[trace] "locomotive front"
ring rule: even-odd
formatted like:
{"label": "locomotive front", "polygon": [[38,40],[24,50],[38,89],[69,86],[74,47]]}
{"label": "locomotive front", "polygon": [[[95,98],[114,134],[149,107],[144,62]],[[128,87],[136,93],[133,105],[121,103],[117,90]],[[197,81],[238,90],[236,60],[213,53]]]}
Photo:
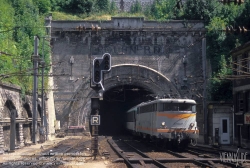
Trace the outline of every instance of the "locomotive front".
{"label": "locomotive front", "polygon": [[186,99],[162,99],[158,104],[158,111],[156,115],[157,117],[156,122],[159,127],[157,130],[158,134],[158,138],[163,139],[168,139],[168,140],[176,142],[178,144],[182,143],[187,145],[190,141],[194,146],[194,142],[197,142],[197,138],[199,137],[199,130],[197,129],[196,116],[196,103],[194,100]]}

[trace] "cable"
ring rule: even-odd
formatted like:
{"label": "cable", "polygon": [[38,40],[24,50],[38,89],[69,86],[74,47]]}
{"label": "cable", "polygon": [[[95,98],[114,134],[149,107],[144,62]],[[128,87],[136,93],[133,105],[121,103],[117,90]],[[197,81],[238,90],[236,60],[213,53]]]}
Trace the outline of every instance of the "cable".
{"label": "cable", "polygon": [[[14,72],[5,74],[1,74],[0,76],[8,76],[9,77],[16,76],[20,75],[20,76],[26,73],[27,72],[34,71],[35,69],[35,68],[31,68],[33,69],[28,69],[21,71]],[[61,63],[64,62],[68,61],[67,60],[63,60],[55,63],[52,63],[43,67],[47,68],[45,67],[50,67]],[[37,69],[40,69],[40,67],[36,68]]]}

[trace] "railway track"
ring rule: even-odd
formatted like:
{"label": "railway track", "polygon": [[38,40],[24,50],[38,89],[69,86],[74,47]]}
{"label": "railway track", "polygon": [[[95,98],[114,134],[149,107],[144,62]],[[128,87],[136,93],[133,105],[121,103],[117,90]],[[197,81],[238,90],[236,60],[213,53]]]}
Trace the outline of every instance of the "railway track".
{"label": "railway track", "polygon": [[113,160],[114,163],[118,163],[123,162],[125,163],[127,167],[137,167],[135,168],[144,167],[148,167],[152,168],[157,167],[187,167],[191,168],[205,167],[216,168],[221,167],[225,168],[232,167],[241,167],[239,168],[247,167],[247,165],[229,162],[222,162],[217,153],[217,157],[213,157],[207,154],[205,150],[203,153],[199,152],[188,149],[184,151],[175,151],[163,149],[158,149],[152,146],[146,146],[138,141],[121,139],[117,140],[109,139],[107,140],[111,147],[116,153],[118,158]]}
{"label": "railway track", "polygon": [[[204,146],[200,147],[202,146],[189,146],[188,149],[195,151],[197,151],[201,153],[205,153],[202,151],[207,151],[205,152],[210,154],[208,155],[213,155],[213,156],[217,157],[221,154],[219,153],[225,152],[229,152],[233,153],[232,150],[223,149],[217,148],[213,148]],[[246,159],[250,160],[250,156],[249,153],[246,157]],[[240,148],[239,150],[238,152],[240,152]],[[235,152],[237,152],[237,151],[238,150],[234,151]]]}
{"label": "railway track", "polygon": [[[200,156],[206,158],[208,158],[210,164],[213,165],[221,165],[222,160],[221,159],[220,157],[221,157],[219,152],[229,152],[233,153],[230,151],[226,151],[218,149],[212,150],[214,149],[208,148],[189,147],[189,148],[185,150],[195,155]],[[242,168],[246,167],[250,167],[250,161],[247,156],[244,164],[239,161],[237,162],[237,160],[231,159],[232,162],[232,160],[236,163],[228,162],[223,162],[223,164],[231,167],[235,167],[236,165],[237,164],[237,167]],[[220,158],[218,161],[218,159],[216,160],[210,159],[212,158]],[[238,158],[241,159],[243,158]],[[232,155],[233,157],[233,154]]]}
{"label": "railway track", "polygon": [[110,140],[109,138],[108,142],[115,152],[125,161],[126,165],[130,168],[142,167],[159,168],[166,168],[166,166],[165,166],[158,161],[154,159],[150,158],[150,157],[134,147],[122,141],[116,140],[118,141]]}

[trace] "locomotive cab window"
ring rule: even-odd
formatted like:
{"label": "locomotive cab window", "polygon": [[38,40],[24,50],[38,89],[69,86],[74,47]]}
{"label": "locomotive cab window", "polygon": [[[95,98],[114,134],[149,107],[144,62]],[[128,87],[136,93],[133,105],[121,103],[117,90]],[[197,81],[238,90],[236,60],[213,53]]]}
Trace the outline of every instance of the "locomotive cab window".
{"label": "locomotive cab window", "polygon": [[196,110],[196,105],[192,105],[192,112],[194,112],[195,114]]}
{"label": "locomotive cab window", "polygon": [[190,104],[179,104],[179,111],[192,111],[192,105]]}
{"label": "locomotive cab window", "polygon": [[190,111],[195,112],[196,110],[196,109],[195,105],[191,104],[187,104],[186,102],[186,104],[182,103],[164,103],[163,106],[163,111]]}

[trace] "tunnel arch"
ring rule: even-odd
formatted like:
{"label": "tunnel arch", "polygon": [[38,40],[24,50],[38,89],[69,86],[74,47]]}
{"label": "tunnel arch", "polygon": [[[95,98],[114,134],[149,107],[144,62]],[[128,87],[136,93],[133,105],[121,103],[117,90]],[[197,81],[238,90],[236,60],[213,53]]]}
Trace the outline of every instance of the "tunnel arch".
{"label": "tunnel arch", "polygon": [[[106,94],[110,94],[112,91],[121,89],[123,87],[128,90],[139,90],[142,95],[149,95],[147,99],[154,99],[157,97],[163,98],[164,97],[179,98],[181,96],[178,90],[168,77],[164,75],[156,70],[142,65],[136,64],[118,64],[113,66],[112,65],[112,70],[104,75],[104,78],[103,82],[105,90],[103,93],[105,102],[106,98]],[[65,111],[61,118],[65,118],[65,114],[68,113],[70,115],[70,119],[67,121],[68,125],[79,125],[86,124],[86,118],[91,115],[91,107],[90,105],[91,97],[95,97],[97,93],[93,89],[89,88],[89,78],[77,89],[77,94],[73,97],[78,101],[70,102],[69,108],[65,108]],[[130,103],[131,106],[141,102],[137,101],[136,103]],[[141,100],[146,102],[147,100],[144,96]],[[126,106],[123,110],[123,112],[130,107]],[[133,93],[128,93],[133,97],[134,97]]]}
{"label": "tunnel arch", "polygon": [[108,90],[118,85],[124,84],[135,85],[140,86],[152,91],[154,94],[159,96],[160,97],[168,96],[171,97],[180,97],[180,94],[178,90],[169,79],[169,78],[152,68],[150,68],[146,66],[138,64],[116,64],[118,65],[114,65],[109,73],[105,74],[104,79],[105,90]]}

